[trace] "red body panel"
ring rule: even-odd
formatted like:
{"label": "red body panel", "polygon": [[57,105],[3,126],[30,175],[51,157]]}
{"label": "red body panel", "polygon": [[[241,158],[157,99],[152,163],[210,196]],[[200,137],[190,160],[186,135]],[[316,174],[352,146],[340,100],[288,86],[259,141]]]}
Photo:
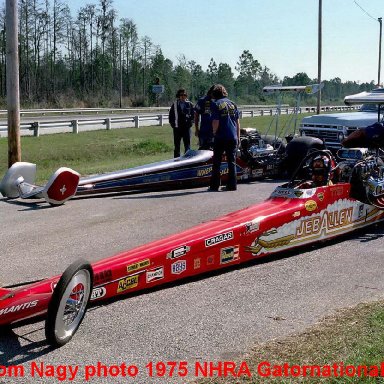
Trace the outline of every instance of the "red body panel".
{"label": "red body panel", "polygon": [[[180,233],[141,246],[94,263],[94,285],[91,300],[95,302],[149,288],[162,284],[238,264],[260,257],[340,235],[384,219],[384,212],[349,197],[351,184],[343,183],[335,185],[310,189],[299,189],[277,188],[268,200],[199,225]],[[15,290],[0,290],[0,326],[43,313],[46,309],[54,287],[60,276],[56,277]]]}
{"label": "red body panel", "polygon": [[44,191],[45,197],[48,202],[56,203],[65,201],[75,195],[78,183],[81,175],[69,169],[56,173],[59,175],[54,174],[52,182],[49,181],[46,186],[46,191]]}

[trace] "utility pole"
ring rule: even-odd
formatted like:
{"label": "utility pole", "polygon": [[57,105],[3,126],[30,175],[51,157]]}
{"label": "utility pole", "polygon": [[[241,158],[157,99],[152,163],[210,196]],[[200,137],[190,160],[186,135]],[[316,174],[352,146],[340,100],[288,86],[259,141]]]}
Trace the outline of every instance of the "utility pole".
{"label": "utility pole", "polygon": [[122,96],[123,92],[122,71],[122,37],[120,33],[119,44],[119,58],[120,64],[119,62],[120,70],[120,90],[119,103],[119,107],[122,108]]}
{"label": "utility pole", "polygon": [[9,167],[16,162],[21,161],[20,127],[20,113],[19,90],[19,67],[18,44],[18,0],[6,0],[6,79],[7,99],[8,121],[8,165]]}
{"label": "utility pole", "polygon": [[379,52],[378,69],[378,87],[380,87],[381,79],[381,54],[382,36],[382,20],[381,16],[378,20],[380,25],[379,40]]}
{"label": "utility pole", "polygon": [[[319,86],[321,83],[321,74],[322,54],[322,0],[319,0],[318,19],[318,76],[318,80]],[[321,88],[320,86],[319,91],[317,97],[317,114],[320,114],[321,104]]]}

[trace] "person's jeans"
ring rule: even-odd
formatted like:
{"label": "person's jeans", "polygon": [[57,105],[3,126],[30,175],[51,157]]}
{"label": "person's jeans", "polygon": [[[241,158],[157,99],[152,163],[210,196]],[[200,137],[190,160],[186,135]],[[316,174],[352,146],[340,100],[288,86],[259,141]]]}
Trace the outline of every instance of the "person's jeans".
{"label": "person's jeans", "polygon": [[184,152],[186,152],[190,149],[190,145],[191,129],[189,128],[173,128],[174,142],[174,156],[175,158],[180,156],[180,150],[181,140],[183,140],[184,148]]}
{"label": "person's jeans", "polygon": [[237,144],[237,140],[222,140],[214,139],[213,149],[214,153],[213,158],[212,174],[210,182],[210,190],[218,190],[220,186],[220,181],[221,177],[220,170],[220,166],[222,161],[222,157],[224,153],[226,154],[228,166],[228,177],[226,187],[233,190],[237,188],[236,162]]}

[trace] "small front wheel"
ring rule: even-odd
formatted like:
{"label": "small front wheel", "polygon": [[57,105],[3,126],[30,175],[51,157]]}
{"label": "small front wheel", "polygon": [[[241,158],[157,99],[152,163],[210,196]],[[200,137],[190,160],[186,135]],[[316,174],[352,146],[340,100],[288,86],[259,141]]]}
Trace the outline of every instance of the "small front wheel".
{"label": "small front wheel", "polygon": [[54,289],[51,300],[48,306],[47,318],[45,325],[45,333],[48,343],[54,347],[60,347],[69,342],[78,329],[85,315],[92,290],[93,282],[93,271],[91,266],[87,261],[79,260],[70,265],[65,271]]}

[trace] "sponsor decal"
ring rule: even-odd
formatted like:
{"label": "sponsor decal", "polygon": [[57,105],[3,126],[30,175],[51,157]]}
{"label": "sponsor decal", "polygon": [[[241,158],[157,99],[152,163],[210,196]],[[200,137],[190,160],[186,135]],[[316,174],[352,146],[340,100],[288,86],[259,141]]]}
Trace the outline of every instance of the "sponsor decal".
{"label": "sponsor decal", "polygon": [[105,270],[100,272],[99,272],[94,275],[94,285],[98,285],[109,281],[112,280],[112,271],[110,270]]}
{"label": "sponsor decal", "polygon": [[333,186],[335,187],[330,187],[330,190],[332,197],[337,197],[342,195],[343,193],[343,186]]}
{"label": "sponsor decal", "polygon": [[133,272],[138,270],[149,266],[150,264],[150,260],[148,259],[146,259],[129,265],[127,267],[127,271],[128,273]]}
{"label": "sponsor decal", "polygon": [[133,276],[130,276],[123,279],[119,280],[118,284],[117,293],[118,293],[134,288],[138,286],[138,282],[139,276],[137,275]]}
{"label": "sponsor decal", "polygon": [[220,170],[220,174],[221,176],[226,175],[229,173],[229,170],[226,164],[223,169],[223,165],[221,166],[222,168]]}
{"label": "sponsor decal", "polygon": [[197,172],[197,176],[199,177],[203,177],[211,174],[212,168],[212,166],[207,167],[202,169],[198,169]]}
{"label": "sponsor decal", "polygon": [[246,230],[246,234],[249,234],[254,232],[258,230],[259,230],[259,222],[257,221],[252,221],[245,224]]}
{"label": "sponsor decal", "polygon": [[281,226],[265,232],[260,236],[256,238],[246,250],[250,252],[255,256],[267,252],[276,252],[285,249],[319,240],[334,234],[339,234],[347,232],[351,229],[359,227],[359,224],[364,225],[367,221],[367,216],[371,214],[375,218],[377,218],[376,214],[371,212],[366,215],[364,212],[366,206],[358,202],[347,199],[343,199],[335,202],[320,212],[305,216],[301,216],[296,219]]}
{"label": "sponsor decal", "polygon": [[311,212],[317,209],[317,205],[316,201],[312,200],[309,200],[305,202],[305,207],[307,211]]}
{"label": "sponsor decal", "polygon": [[[197,170],[197,176],[200,177],[204,177],[210,175],[212,171],[212,166],[210,166],[200,169]],[[220,168],[220,173],[221,175],[225,175],[229,173],[227,165],[222,163],[221,170]]]}
{"label": "sponsor decal", "polygon": [[213,265],[214,263],[214,257],[215,256],[211,255],[207,257],[207,265]]}
{"label": "sponsor decal", "polygon": [[250,168],[246,167],[244,168],[243,169],[243,174],[241,176],[241,180],[245,180],[249,179],[250,173]]}
{"label": "sponsor decal", "polygon": [[220,264],[224,264],[229,263],[235,261],[239,259],[239,247],[237,244],[236,246],[226,247],[227,248],[222,248],[220,252]]}
{"label": "sponsor decal", "polygon": [[306,218],[305,220],[302,220],[296,230],[296,237],[302,237],[312,235],[316,235],[324,231],[326,234],[336,228],[344,226],[352,223],[353,208],[351,207],[337,211],[330,212],[326,211],[321,215],[317,215],[313,217]]}
{"label": "sponsor decal", "polygon": [[223,233],[207,239],[205,241],[205,246],[208,247],[213,246],[220,243],[230,240],[232,240],[234,237],[233,231],[228,231],[230,232]]}
{"label": "sponsor decal", "polygon": [[194,261],[194,269],[199,269],[201,266],[201,259],[199,258],[195,258]]}
{"label": "sponsor decal", "polygon": [[282,187],[278,187],[272,192],[271,197],[293,198],[299,198],[303,196],[303,192],[304,191],[295,189]]}
{"label": "sponsor decal", "polygon": [[252,169],[252,176],[255,177],[259,177],[263,175],[263,170],[261,169]]}
{"label": "sponsor decal", "polygon": [[148,283],[159,280],[164,278],[164,269],[163,265],[152,270],[146,272],[146,282]]}
{"label": "sponsor decal", "polygon": [[186,270],[186,260],[179,260],[171,265],[171,273],[174,274],[180,274]]}
{"label": "sponsor decal", "polygon": [[105,287],[97,287],[92,290],[92,291],[90,299],[91,301],[94,300],[99,299],[105,296],[107,291]]}
{"label": "sponsor decal", "polygon": [[275,188],[277,189],[273,192],[274,196],[290,196],[292,193],[292,189]]}
{"label": "sponsor decal", "polygon": [[188,246],[184,245],[174,249],[168,253],[166,258],[169,259],[175,259],[184,256],[189,252],[191,248]]}
{"label": "sponsor decal", "polygon": [[318,199],[321,201],[325,200],[324,199],[324,194],[325,193],[321,192],[317,194]]}
{"label": "sponsor decal", "polygon": [[145,177],[143,178],[143,182],[146,183],[154,183],[162,181],[166,181],[171,180],[171,176],[169,175],[158,176],[154,176],[150,175],[151,176]]}
{"label": "sponsor decal", "polygon": [[364,216],[364,204],[361,204],[358,209],[358,217],[360,218]]}
{"label": "sponsor decal", "polygon": [[28,302],[22,304],[16,305],[9,307],[5,307],[7,308],[0,309],[0,316],[10,313],[17,312],[35,307],[38,303],[39,300],[36,300]]}

